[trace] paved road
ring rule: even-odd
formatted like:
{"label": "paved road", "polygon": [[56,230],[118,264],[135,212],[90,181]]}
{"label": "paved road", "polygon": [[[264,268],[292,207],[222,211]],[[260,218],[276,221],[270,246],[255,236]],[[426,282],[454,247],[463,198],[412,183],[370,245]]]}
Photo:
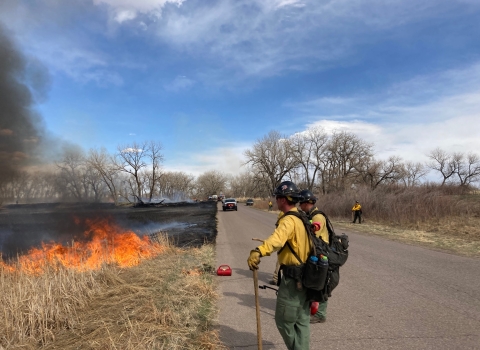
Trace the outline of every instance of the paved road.
{"label": "paved road", "polygon": [[[378,237],[338,231],[349,233],[351,245],[349,259],[341,271],[341,281],[329,302],[327,323],[311,325],[311,349],[450,349],[480,349],[480,259],[466,258],[391,241]],[[237,212],[222,212],[220,205],[218,215],[217,264],[229,264],[234,271],[231,277],[218,277],[220,300],[219,326],[221,338],[230,349],[257,349],[255,305],[252,274],[246,263],[249,251],[260,243],[251,241],[251,237],[266,238],[273,231],[276,215],[240,205]],[[286,349],[274,323],[275,291],[260,289],[261,321],[263,340],[263,349]],[[260,285],[267,284],[274,269],[276,256],[262,258],[259,273]]]}

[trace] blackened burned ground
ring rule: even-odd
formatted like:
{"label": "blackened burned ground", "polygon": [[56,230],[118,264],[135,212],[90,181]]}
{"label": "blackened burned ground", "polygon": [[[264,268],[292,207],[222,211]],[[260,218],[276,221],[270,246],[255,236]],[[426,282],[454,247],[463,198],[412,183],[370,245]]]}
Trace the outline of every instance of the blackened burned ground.
{"label": "blackened burned ground", "polygon": [[59,203],[4,206],[0,210],[0,249],[4,258],[12,257],[25,252],[32,247],[38,247],[43,242],[55,242],[63,244],[67,244],[74,240],[86,240],[84,232],[89,230],[85,224],[85,218],[96,220],[107,217],[112,219],[117,225],[126,230],[132,230],[140,235],[164,232],[170,237],[172,242],[179,246],[198,246],[206,242],[214,242],[216,235],[216,213],[217,209],[216,202],[203,202],[193,203],[181,202],[168,204],[157,207],[116,207],[111,204],[73,204]]}

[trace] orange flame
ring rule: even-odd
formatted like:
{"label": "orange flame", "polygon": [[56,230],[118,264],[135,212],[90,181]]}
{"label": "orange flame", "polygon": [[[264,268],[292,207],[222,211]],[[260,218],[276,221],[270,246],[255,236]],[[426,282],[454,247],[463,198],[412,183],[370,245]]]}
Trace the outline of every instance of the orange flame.
{"label": "orange flame", "polygon": [[[71,246],[66,246],[56,243],[43,243],[41,248],[31,248],[27,254],[19,257],[16,264],[7,264],[0,261],[0,268],[10,271],[22,270],[28,273],[37,274],[43,273],[47,268],[54,268],[59,265],[71,269],[82,271],[99,269],[104,264],[116,264],[120,267],[129,267],[138,265],[142,259],[149,259],[159,254],[164,250],[163,246],[150,240],[147,236],[140,237],[131,231],[124,231],[108,218],[102,219],[86,219],[87,229],[84,234],[92,239],[87,242],[73,242]],[[81,223],[76,218],[76,224]]]}

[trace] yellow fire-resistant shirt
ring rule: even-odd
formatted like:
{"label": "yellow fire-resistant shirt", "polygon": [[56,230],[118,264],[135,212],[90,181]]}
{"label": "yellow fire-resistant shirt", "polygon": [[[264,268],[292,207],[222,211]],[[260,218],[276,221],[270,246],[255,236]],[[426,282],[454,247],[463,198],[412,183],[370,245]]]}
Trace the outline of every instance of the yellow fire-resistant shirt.
{"label": "yellow fire-resistant shirt", "polygon": [[[321,214],[317,214],[312,218],[312,222],[317,222],[321,224],[321,226],[320,230],[314,232],[316,236],[321,238],[324,242],[329,243],[329,237],[328,230],[326,225],[326,221],[325,217]],[[312,212],[319,209],[317,208],[313,208],[311,212]]]}
{"label": "yellow fire-resistant shirt", "polygon": [[[292,215],[285,216],[282,212],[279,216],[278,225],[274,232],[258,248],[263,256],[269,256],[274,252],[280,250],[286,243],[288,241],[290,245],[294,250],[302,261],[305,262],[310,251],[310,242],[302,221],[298,218]],[[278,255],[278,260],[281,265],[300,265],[300,263],[287,246]],[[297,208],[292,208],[291,211],[298,212]]]}
{"label": "yellow fire-resistant shirt", "polygon": [[361,205],[358,203],[356,203],[352,209],[352,211],[356,211],[361,210]]}

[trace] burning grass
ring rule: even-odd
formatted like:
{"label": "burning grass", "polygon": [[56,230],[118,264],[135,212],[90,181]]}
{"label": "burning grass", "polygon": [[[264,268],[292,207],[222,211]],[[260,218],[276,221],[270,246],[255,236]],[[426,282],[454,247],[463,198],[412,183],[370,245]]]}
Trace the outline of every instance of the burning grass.
{"label": "burning grass", "polygon": [[174,247],[162,238],[155,244],[162,247],[162,252],[127,268],[121,268],[118,263],[104,262],[93,269],[75,269],[57,259],[51,259],[41,265],[41,271],[21,268],[20,263],[0,266],[0,302],[2,306],[2,317],[0,321],[0,349],[147,349],[222,349],[217,332],[212,330],[211,323],[216,313],[215,305],[216,297],[211,267],[214,263],[214,246],[206,245],[199,248],[182,249]]}
{"label": "burning grass", "polygon": [[105,264],[115,264],[121,267],[128,267],[138,265],[141,260],[151,258],[161,253],[165,246],[157,242],[152,242],[148,236],[140,237],[131,231],[125,231],[113,222],[111,217],[92,219],[86,219],[84,223],[76,222],[89,228],[84,231],[84,241],[73,241],[69,247],[58,243],[42,243],[41,248],[31,248],[27,254],[19,256],[13,264],[6,264],[0,260],[0,266],[10,271],[20,270],[25,273],[36,274],[42,274],[48,269],[56,269],[63,267],[79,271],[98,270]]}

